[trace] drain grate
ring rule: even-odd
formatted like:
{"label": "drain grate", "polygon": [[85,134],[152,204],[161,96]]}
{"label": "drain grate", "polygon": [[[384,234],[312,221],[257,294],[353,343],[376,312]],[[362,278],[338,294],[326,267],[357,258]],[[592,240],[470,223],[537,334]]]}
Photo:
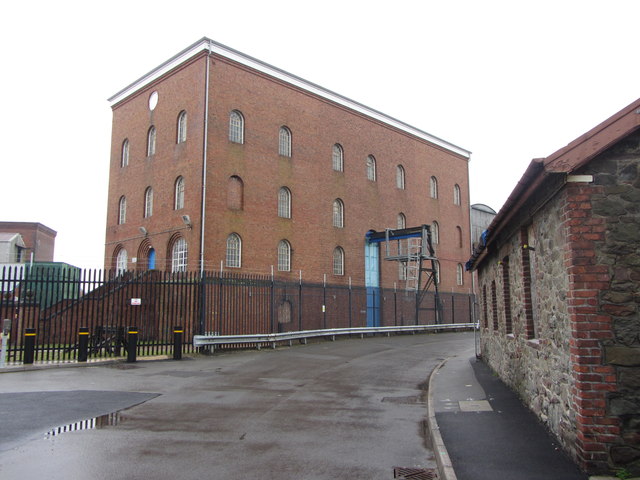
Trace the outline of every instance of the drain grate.
{"label": "drain grate", "polygon": [[406,468],[404,467],[394,467],[394,478],[400,479],[411,480],[433,480],[438,479],[437,472],[433,469]]}

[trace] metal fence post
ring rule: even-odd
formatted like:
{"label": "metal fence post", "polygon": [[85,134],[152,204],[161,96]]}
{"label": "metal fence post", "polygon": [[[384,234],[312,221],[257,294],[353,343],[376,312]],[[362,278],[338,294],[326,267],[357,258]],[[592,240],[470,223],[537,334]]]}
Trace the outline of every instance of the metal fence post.
{"label": "metal fence post", "polygon": [[302,322],[303,314],[302,316],[303,302],[303,293],[302,276],[302,272],[300,272],[300,281],[298,287],[298,329],[299,331],[303,330],[302,326]]}
{"label": "metal fence post", "polygon": [[322,306],[323,320],[323,329],[327,329],[326,308],[326,274],[324,274],[323,287],[323,302]]}
{"label": "metal fence post", "polygon": [[11,330],[11,319],[4,319],[2,327],[2,331],[0,355],[0,368],[5,367],[7,351],[9,337]]}
{"label": "metal fence post", "polygon": [[34,364],[34,354],[36,334],[36,328],[26,328],[24,336],[24,345],[23,364]]}
{"label": "metal fence post", "polygon": [[88,358],[89,331],[89,327],[80,327],[78,334],[78,343],[77,362],[86,362]]}
{"label": "metal fence post", "polygon": [[206,329],[205,325],[206,303],[206,291],[205,286],[206,284],[205,279],[206,277],[204,272],[205,271],[201,272],[198,284],[199,292],[199,333],[204,336]]}
{"label": "metal fence post", "polygon": [[275,322],[275,285],[273,273],[273,266],[272,268],[272,272],[269,291],[270,307],[269,313],[270,317],[270,333],[277,333]]}
{"label": "metal fence post", "polygon": [[394,325],[396,326],[398,325],[397,314],[397,289],[396,282],[394,282]]}
{"label": "metal fence post", "polygon": [[348,314],[349,322],[349,328],[352,328],[352,292],[351,277],[349,277],[348,301],[349,315]]}
{"label": "metal fence post", "polygon": [[138,329],[134,326],[130,326],[128,329],[127,354],[127,363],[132,363],[136,362],[137,341],[138,335]]}
{"label": "metal fence post", "polygon": [[182,342],[184,330],[183,330],[182,326],[174,326],[173,331],[173,338],[174,342],[173,349],[173,360],[181,360],[182,356]]}

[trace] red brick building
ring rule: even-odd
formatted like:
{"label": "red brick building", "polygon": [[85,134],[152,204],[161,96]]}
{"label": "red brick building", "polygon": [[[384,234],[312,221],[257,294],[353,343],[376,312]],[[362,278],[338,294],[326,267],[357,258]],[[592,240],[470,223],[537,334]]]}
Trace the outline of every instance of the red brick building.
{"label": "red brick building", "polygon": [[448,291],[469,292],[461,267],[470,252],[468,164],[470,152],[342,96],[210,40],[205,37],[111,97],[113,121],[105,258],[105,268],[188,270],[230,270],[247,273],[275,274],[280,277],[320,282],[365,285],[365,270],[372,271],[383,286],[402,285],[400,269],[395,262],[383,262],[376,246],[364,245],[367,231],[425,224],[435,225],[442,288]]}
{"label": "red brick building", "polygon": [[6,221],[0,223],[0,232],[7,233],[16,233],[20,234],[24,242],[24,254],[21,260],[23,262],[31,260],[31,254],[33,254],[33,261],[42,262],[52,262],[54,258],[56,231],[40,223],[34,222],[14,222]]}
{"label": "red brick building", "polygon": [[619,468],[640,476],[640,338],[638,300],[640,296],[640,254],[638,238],[640,215],[640,99],[548,157],[533,160],[515,189],[490,226],[486,244],[475,251],[469,265],[478,272],[480,297],[482,357],[504,381],[514,388],[584,470],[590,473],[610,473]]}

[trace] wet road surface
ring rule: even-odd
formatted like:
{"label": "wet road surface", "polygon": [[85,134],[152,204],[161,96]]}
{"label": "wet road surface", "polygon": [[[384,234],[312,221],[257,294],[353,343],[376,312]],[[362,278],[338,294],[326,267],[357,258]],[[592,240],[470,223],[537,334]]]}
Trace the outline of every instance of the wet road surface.
{"label": "wet road surface", "polygon": [[[425,439],[424,422],[427,414],[423,386],[439,361],[473,344],[473,332],[349,339],[268,350],[225,353],[193,359],[5,373],[0,376],[0,478],[95,479],[107,478],[146,479],[392,479],[394,467],[435,468],[435,461]],[[125,408],[113,424],[49,436],[45,434],[61,421],[65,424]],[[11,429],[2,420],[14,417]],[[15,428],[18,416],[25,428]],[[35,413],[24,414],[27,407]]]}

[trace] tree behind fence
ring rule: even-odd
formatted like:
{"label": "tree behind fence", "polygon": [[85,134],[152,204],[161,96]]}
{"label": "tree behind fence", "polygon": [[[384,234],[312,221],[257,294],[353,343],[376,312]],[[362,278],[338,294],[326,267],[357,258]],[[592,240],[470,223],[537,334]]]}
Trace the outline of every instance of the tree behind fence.
{"label": "tree behind fence", "polygon": [[438,302],[432,293],[427,293],[416,319],[416,294],[412,291],[278,281],[269,276],[247,275],[224,272],[122,272],[34,266],[4,267],[0,270],[0,319],[12,319],[7,361],[21,363],[25,329],[37,329],[35,361],[54,362],[68,361],[76,358],[79,327],[88,327],[90,334],[90,359],[122,355],[128,326],[136,326],[138,331],[138,355],[164,355],[173,344],[173,328],[180,325],[184,330],[183,352],[191,351],[193,334],[240,335],[335,328],[424,324],[436,324],[436,309],[440,323],[471,323],[471,296],[464,294],[441,294]]}

